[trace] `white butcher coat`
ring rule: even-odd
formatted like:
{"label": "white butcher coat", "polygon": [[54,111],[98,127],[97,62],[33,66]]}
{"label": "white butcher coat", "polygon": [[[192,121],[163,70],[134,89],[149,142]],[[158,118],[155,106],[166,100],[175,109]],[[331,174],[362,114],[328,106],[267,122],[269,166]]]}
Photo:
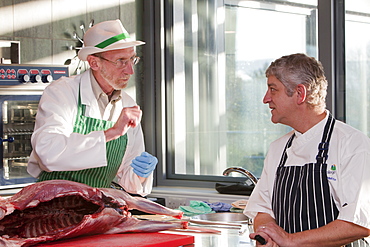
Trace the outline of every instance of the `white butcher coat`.
{"label": "white butcher coat", "polygon": [[[335,203],[339,211],[338,219],[353,223],[361,226],[370,229],[370,196],[369,192],[370,188],[370,139],[361,132],[342,122],[337,120],[331,138],[329,148],[327,164],[327,173],[329,185]],[[271,143],[268,153],[265,159],[263,171],[261,177],[252,193],[244,212],[248,217],[253,218],[260,212],[266,213],[275,218],[272,208],[272,197],[276,171],[286,143],[293,133],[293,131]],[[307,163],[315,163],[318,145],[321,141],[323,129],[327,120],[329,112],[327,110],[327,116],[319,123],[303,134],[296,131],[291,147],[287,149],[287,160],[284,166],[301,166]]]}
{"label": "white butcher coat", "polygon": [[[38,177],[41,171],[64,171],[94,168],[107,165],[106,154],[106,141],[103,131],[95,131],[85,135],[73,133],[73,127],[76,119],[79,87],[81,83],[81,101],[86,107],[85,115],[94,118],[102,119],[98,104],[93,92],[90,77],[92,73],[88,70],[80,75],[69,77],[63,77],[49,85],[44,91],[39,103],[35,126],[31,141],[33,149],[28,164],[28,172],[34,177]],[[137,127],[129,129],[127,133],[128,139],[127,148],[120,167],[117,174],[117,181],[127,192],[139,194],[144,196],[150,193],[152,189],[153,177],[152,173],[142,184],[130,165],[132,160],[139,155],[145,150],[142,130],[140,124]],[[112,121],[116,121],[121,113],[122,108],[136,105],[136,103],[128,94],[121,90],[121,95],[122,99],[117,102],[112,117]],[[113,106],[109,103],[108,107]]]}

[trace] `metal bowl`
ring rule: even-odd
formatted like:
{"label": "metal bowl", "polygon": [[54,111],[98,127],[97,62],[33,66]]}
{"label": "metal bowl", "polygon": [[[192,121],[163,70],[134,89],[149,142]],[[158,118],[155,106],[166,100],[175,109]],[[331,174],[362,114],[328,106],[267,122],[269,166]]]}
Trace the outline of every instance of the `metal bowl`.
{"label": "metal bowl", "polygon": [[194,216],[190,218],[190,222],[196,223],[199,224],[217,224],[221,223],[232,224],[246,224],[250,223],[250,219],[242,213],[232,213],[226,212],[224,213],[213,213]]}

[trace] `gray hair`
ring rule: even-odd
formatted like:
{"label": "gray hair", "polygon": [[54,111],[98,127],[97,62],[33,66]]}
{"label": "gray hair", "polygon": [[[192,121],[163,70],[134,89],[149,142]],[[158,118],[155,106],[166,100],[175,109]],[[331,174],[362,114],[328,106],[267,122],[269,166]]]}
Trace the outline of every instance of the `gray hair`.
{"label": "gray hair", "polygon": [[326,107],[325,99],[327,94],[327,87],[328,83],[324,74],[324,70],[322,64],[314,58],[303,54],[299,53],[281,57],[273,62],[272,62],[265,72],[266,76],[275,76],[278,80],[282,82],[286,89],[286,94],[290,97],[292,96],[298,84],[303,84],[307,90],[307,98],[306,103],[312,107]]}

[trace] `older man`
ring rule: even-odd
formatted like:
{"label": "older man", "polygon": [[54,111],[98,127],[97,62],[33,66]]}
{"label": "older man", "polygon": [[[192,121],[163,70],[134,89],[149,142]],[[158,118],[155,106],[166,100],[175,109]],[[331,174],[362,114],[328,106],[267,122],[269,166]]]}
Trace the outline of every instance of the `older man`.
{"label": "older man", "polygon": [[156,168],[157,161],[155,157],[144,151],[144,143],[142,130],[140,124],[142,113],[140,108],[130,96],[122,90],[126,87],[130,78],[134,73],[133,66],[139,61],[134,48],[145,42],[132,40],[120,21],[115,20],[98,23],[84,34],[84,45],[77,55],[80,59],[89,63],[90,69],[79,75],[66,78],[62,78],[48,86],[44,92],[39,104],[34,133],[31,140],[33,149],[28,166],[28,172],[40,181],[56,179],[70,180],[87,184],[94,187],[110,187],[112,181],[116,180],[127,192],[144,196],[150,193],[152,188],[152,171]]}
{"label": "older man", "polygon": [[321,63],[303,54],[294,54],[277,59],[271,64],[266,72],[268,88],[263,100],[271,110],[271,121],[293,127],[292,131],[272,143],[266,158],[262,174],[245,210],[245,214],[254,219],[255,232],[249,236],[258,240],[261,246],[261,237],[267,241],[266,246],[365,246],[369,245],[363,238],[370,235],[370,196],[368,192],[370,188],[370,142],[368,137],[359,131],[339,121],[335,120],[326,108],[325,102],[327,83]]}

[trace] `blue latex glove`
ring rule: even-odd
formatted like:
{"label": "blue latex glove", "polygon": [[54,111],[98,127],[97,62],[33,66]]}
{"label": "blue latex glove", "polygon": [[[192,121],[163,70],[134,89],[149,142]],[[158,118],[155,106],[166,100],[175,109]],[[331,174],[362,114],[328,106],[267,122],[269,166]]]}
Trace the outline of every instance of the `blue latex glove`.
{"label": "blue latex glove", "polygon": [[131,165],[133,168],[134,173],[141,177],[147,178],[156,167],[158,161],[156,157],[146,152],[144,152],[139,156],[138,156],[134,159],[132,161]]}

